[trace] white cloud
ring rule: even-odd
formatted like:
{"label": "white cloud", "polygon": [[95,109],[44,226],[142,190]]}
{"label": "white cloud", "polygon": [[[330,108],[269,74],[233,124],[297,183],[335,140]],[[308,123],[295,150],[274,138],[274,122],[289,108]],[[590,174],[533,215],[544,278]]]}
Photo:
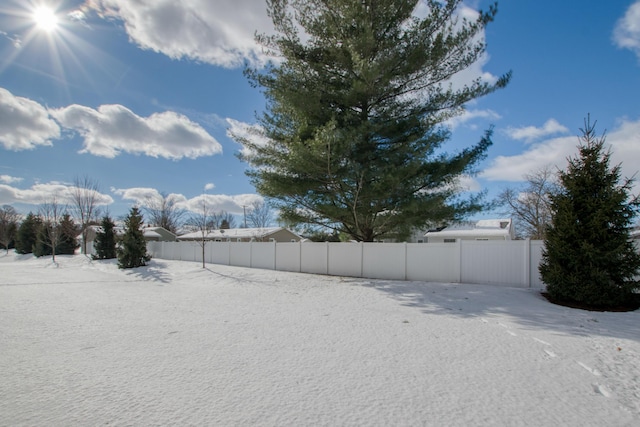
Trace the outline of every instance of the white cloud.
{"label": "white cloud", "polygon": [[448,126],[453,130],[460,126],[473,120],[478,118],[490,120],[498,120],[502,117],[497,113],[491,110],[466,110],[460,115],[447,120],[444,124]]}
{"label": "white cloud", "polygon": [[23,181],[23,178],[15,177],[8,175],[0,175],[0,182],[6,184],[10,184],[19,182]]}
{"label": "white cloud", "polygon": [[49,111],[63,127],[77,131],[84,139],[84,147],[81,152],[109,158],[113,158],[123,152],[177,160],[186,157],[191,159],[222,153],[222,146],[199,125],[191,121],[185,116],[170,111],[155,113],[148,117],[140,117],[122,105],[101,105],[97,110],[79,105],[72,105],[67,107]]}
{"label": "white cloud", "polygon": [[480,183],[473,177],[468,175],[463,175],[458,178],[457,186],[461,191],[466,192],[478,192],[482,190]]}
{"label": "white cloud", "polygon": [[[120,189],[110,188],[113,193],[121,196],[123,200],[130,200],[139,205],[144,206],[146,201],[155,199],[158,200],[164,196],[157,190],[152,188],[138,187],[136,188]],[[172,193],[167,195],[167,197],[171,198],[179,207],[187,201],[186,197],[181,194]]]}
{"label": "white cloud", "polygon": [[618,20],[613,31],[613,40],[615,45],[621,48],[625,48],[634,51],[640,61],[640,1],[635,1],[626,11],[624,16]]}
{"label": "white cloud", "polygon": [[204,187],[205,191],[211,190],[215,188],[215,184],[211,183],[207,183]]}
{"label": "white cloud", "polygon": [[229,137],[235,140],[242,145],[241,154],[250,158],[252,153],[250,149],[238,141],[245,139],[262,146],[266,145],[269,139],[265,137],[263,133],[263,128],[257,124],[250,124],[229,118],[226,119],[229,126],[226,133]]}
{"label": "white cloud", "polygon": [[[178,207],[197,213],[201,211],[202,207],[202,198],[205,197],[207,208],[212,211],[217,212],[224,210],[229,213],[236,214],[243,214],[243,206],[249,206],[256,201],[263,201],[262,197],[256,194],[225,195],[217,194],[206,194],[187,199],[183,194],[170,194],[177,202]],[[156,198],[160,197],[160,192],[153,188],[139,187],[137,188],[119,189],[111,188],[112,192],[122,197],[122,199],[132,201],[139,205],[143,206],[145,201],[150,198]]]}
{"label": "white cloud", "polygon": [[0,88],[0,143],[5,149],[16,151],[32,149],[38,146],[52,146],[51,140],[60,138],[60,129],[58,125],[49,115],[46,108],[40,104],[29,99],[15,96],[5,88]]}
{"label": "white cloud", "polygon": [[226,195],[214,195],[206,194],[204,195],[200,195],[186,201],[184,205],[189,211],[196,213],[200,212],[202,209],[202,198],[205,197],[207,208],[212,211],[215,212],[225,211],[229,213],[238,215],[243,214],[243,206],[246,207],[250,206],[255,202],[263,201],[263,199],[260,195],[254,194]]}
{"label": "white cloud", "polygon": [[510,137],[517,140],[522,140],[528,143],[552,135],[565,133],[569,132],[569,129],[562,125],[554,119],[548,119],[542,127],[529,126],[517,128],[510,127],[505,130],[506,134]]}
{"label": "white cloud", "polygon": [[[523,175],[532,173],[547,166],[565,170],[568,158],[576,156],[578,152],[577,147],[580,141],[577,136],[571,136],[546,140],[535,144],[522,153],[514,156],[498,156],[492,163],[480,176],[489,180],[523,181]],[[611,147],[612,153],[611,166],[622,164],[622,176],[630,177],[637,173],[640,165],[640,120],[632,121],[625,119],[619,122],[615,130],[606,134],[606,143]],[[596,131],[600,136],[603,130],[596,127]]]}
{"label": "white cloud", "polygon": [[130,40],[142,48],[161,53],[175,59],[187,58],[225,67],[241,67],[246,59],[254,63],[264,63],[266,58],[254,40],[254,32],[267,33],[273,31],[273,26],[266,12],[266,2],[251,0],[184,0],[180,1],[168,0],[93,0],[86,3],[102,16],[122,21]]}
{"label": "white cloud", "polygon": [[[0,204],[8,204],[19,203],[37,205],[55,198],[59,204],[73,205],[72,193],[71,190],[76,187],[56,182],[51,182],[43,184],[35,184],[27,189],[20,189],[7,185],[0,184]],[[99,193],[95,204],[100,205],[109,205],[113,203],[113,199],[110,196]]]}

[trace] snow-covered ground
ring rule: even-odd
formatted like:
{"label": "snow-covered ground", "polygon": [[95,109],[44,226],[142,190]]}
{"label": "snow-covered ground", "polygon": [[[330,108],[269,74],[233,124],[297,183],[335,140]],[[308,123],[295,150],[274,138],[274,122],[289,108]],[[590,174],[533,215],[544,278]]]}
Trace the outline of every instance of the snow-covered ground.
{"label": "snow-covered ground", "polygon": [[486,286],[354,279],[258,270],[175,261],[153,260],[149,267],[121,272],[113,262],[90,262],[82,256],[58,257],[58,268],[49,259],[38,259],[0,254],[0,426],[140,425],[277,426],[472,426],[640,426],[640,312],[600,313],[552,306],[533,290]]}

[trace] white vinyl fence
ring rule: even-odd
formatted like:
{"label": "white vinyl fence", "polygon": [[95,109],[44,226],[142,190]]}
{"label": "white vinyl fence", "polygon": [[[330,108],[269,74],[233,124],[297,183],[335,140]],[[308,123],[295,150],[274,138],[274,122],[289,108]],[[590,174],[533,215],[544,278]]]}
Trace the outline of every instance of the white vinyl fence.
{"label": "white vinyl fence", "polygon": [[[458,241],[454,243],[326,243],[300,242],[285,243],[267,242],[208,242],[205,246],[205,262],[207,263],[285,271],[378,279],[486,284],[530,288],[545,288],[538,273],[538,266],[541,260],[543,242],[526,240],[510,241]],[[153,258],[202,262],[202,247],[196,242],[148,242],[148,252]]]}

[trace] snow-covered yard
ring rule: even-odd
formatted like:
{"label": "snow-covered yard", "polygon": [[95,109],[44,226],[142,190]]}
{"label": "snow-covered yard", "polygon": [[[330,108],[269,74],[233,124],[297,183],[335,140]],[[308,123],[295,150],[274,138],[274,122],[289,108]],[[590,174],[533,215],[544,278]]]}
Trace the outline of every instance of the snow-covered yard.
{"label": "snow-covered yard", "polygon": [[59,268],[48,259],[0,255],[0,426],[140,425],[383,426],[520,426],[640,426],[640,312],[602,314],[550,305],[534,290],[472,285],[385,281],[309,275],[210,265],[203,270],[198,263],[153,260],[149,267],[121,272],[113,262],[90,262],[82,256],[58,257]]}

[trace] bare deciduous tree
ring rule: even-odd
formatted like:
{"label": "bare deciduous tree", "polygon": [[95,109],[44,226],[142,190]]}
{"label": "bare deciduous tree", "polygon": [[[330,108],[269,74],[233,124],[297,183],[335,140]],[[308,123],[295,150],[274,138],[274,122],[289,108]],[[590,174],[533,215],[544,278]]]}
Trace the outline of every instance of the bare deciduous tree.
{"label": "bare deciduous tree", "polygon": [[272,224],[273,217],[271,209],[269,205],[263,201],[254,201],[250,206],[250,208],[247,213],[247,218],[252,227],[257,228],[263,228],[268,227]]}
{"label": "bare deciduous tree", "polygon": [[552,212],[550,200],[550,195],[555,194],[560,190],[560,186],[555,179],[555,174],[549,166],[524,176],[526,183],[523,189],[507,188],[498,196],[497,203],[507,208],[509,213],[519,226],[517,233],[520,237],[535,239],[543,239],[546,226],[551,222]]}
{"label": "bare deciduous tree", "polygon": [[82,236],[82,253],[87,254],[86,248],[88,233],[88,228],[92,221],[96,221],[100,214],[98,204],[100,197],[99,186],[99,182],[90,178],[86,174],[83,178],[77,177],[74,180],[74,187],[70,188],[71,198],[75,212],[80,224]]}
{"label": "bare deciduous tree", "polygon": [[186,221],[186,225],[195,232],[199,232],[200,239],[196,241],[200,245],[202,253],[202,268],[205,268],[205,247],[208,241],[207,236],[213,228],[214,230],[211,210],[207,203],[206,195],[203,195],[199,208],[199,212],[192,216]]}
{"label": "bare deciduous tree", "polygon": [[219,229],[228,228],[226,229],[236,228],[236,224],[235,217],[230,213],[223,210],[216,213],[214,212],[211,217],[212,223],[214,229]]}
{"label": "bare deciduous tree", "polygon": [[20,216],[16,210],[11,205],[4,205],[0,210],[0,243],[6,250],[8,255],[10,242],[15,239],[18,227],[18,224]]}
{"label": "bare deciduous tree", "polygon": [[42,224],[44,232],[42,243],[46,246],[51,248],[52,252],[52,260],[55,264],[56,248],[60,240],[61,233],[60,226],[60,222],[66,210],[66,206],[59,203],[57,197],[53,196],[52,198],[44,202],[40,205],[39,212],[42,219]]}
{"label": "bare deciduous tree", "polygon": [[180,197],[174,194],[169,194],[162,192],[157,195],[147,197],[143,202],[143,208],[147,216],[149,225],[162,227],[174,233],[176,233],[183,223],[183,219],[187,211],[179,206]]}

